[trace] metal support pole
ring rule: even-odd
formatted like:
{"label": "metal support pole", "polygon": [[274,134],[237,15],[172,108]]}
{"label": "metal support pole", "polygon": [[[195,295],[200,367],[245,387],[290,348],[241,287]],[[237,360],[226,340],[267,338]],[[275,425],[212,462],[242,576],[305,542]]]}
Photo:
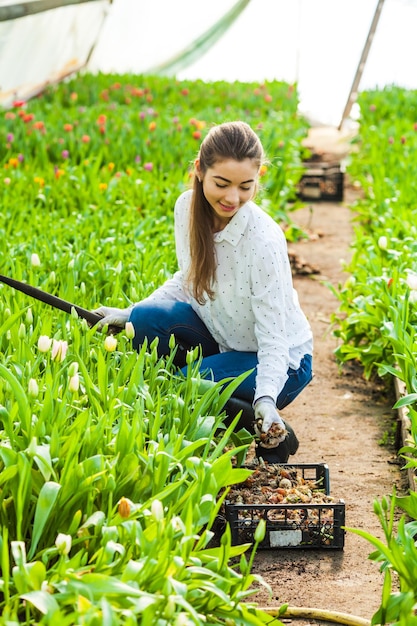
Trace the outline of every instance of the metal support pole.
{"label": "metal support pole", "polygon": [[96,0],[34,0],[27,2],[22,2],[18,4],[13,4],[0,7],[0,22],[19,18],[58,8],[65,6],[77,4],[82,4],[87,2],[96,1]]}
{"label": "metal support pole", "polygon": [[379,0],[375,12],[361,56],[356,72],[345,108],[338,129],[341,130],[343,123],[350,113],[352,106],[356,99],[360,82],[368,55],[382,10],[384,2],[384,0]]}

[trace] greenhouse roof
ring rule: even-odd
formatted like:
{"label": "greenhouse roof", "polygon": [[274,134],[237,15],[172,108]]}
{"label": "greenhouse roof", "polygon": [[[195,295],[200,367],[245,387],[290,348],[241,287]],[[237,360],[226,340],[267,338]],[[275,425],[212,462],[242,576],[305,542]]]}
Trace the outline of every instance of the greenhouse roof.
{"label": "greenhouse roof", "polygon": [[[91,72],[138,73],[161,73],[174,75],[181,79],[190,79],[262,82],[276,79],[298,84],[303,112],[322,123],[336,125],[340,122],[355,80],[360,78],[359,89],[395,84],[408,88],[416,88],[417,77],[414,67],[417,50],[415,32],[417,2],[413,0],[213,0],[198,11],[194,0],[154,0],[150,2],[139,0],[34,0],[27,2],[16,0],[0,0],[0,102],[7,107],[16,99],[25,99],[39,92],[46,84],[59,80],[83,68]],[[362,55],[368,43],[366,59]],[[370,37],[373,23],[376,28]],[[379,7],[378,21],[374,22]]]}

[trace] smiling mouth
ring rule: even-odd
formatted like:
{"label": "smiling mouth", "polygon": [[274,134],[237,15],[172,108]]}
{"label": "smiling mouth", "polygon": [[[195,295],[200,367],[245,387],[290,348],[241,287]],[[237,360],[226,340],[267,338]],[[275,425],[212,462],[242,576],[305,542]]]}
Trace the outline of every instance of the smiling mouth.
{"label": "smiling mouth", "polygon": [[223,211],[230,212],[235,210],[237,208],[234,206],[226,206],[221,203],[219,203]]}

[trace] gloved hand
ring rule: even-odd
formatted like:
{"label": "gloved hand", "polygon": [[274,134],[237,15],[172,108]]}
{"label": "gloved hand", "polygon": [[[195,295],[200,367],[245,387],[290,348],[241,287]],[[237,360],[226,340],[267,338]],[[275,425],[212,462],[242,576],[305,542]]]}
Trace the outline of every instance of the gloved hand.
{"label": "gloved hand", "polygon": [[266,448],[270,448],[278,446],[285,439],[287,432],[285,424],[279,414],[274,401],[272,398],[266,396],[257,400],[254,406],[255,412],[255,423],[254,428],[256,433],[260,440],[260,445]]}
{"label": "gloved hand", "polygon": [[132,306],[124,309],[111,307],[102,306],[94,310],[93,312],[101,316],[103,318],[97,323],[97,328],[102,329],[105,325],[109,326],[115,326],[120,328],[124,328],[129,319]]}

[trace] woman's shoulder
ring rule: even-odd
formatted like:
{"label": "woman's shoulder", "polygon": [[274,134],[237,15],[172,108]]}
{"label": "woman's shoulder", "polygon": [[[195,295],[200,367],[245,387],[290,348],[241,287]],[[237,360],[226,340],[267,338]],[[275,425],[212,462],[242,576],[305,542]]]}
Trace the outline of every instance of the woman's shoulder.
{"label": "woman's shoulder", "polygon": [[193,190],[189,189],[180,194],[177,199],[175,205],[175,209],[178,210],[183,210],[189,207],[191,203],[192,193],[193,195]]}
{"label": "woman's shoulder", "polygon": [[187,190],[180,195],[177,199],[175,203],[174,212],[174,219],[177,230],[187,230],[188,228],[190,212],[191,200],[192,194],[192,190]]}
{"label": "woman's shoulder", "polygon": [[268,237],[281,239],[286,237],[280,225],[274,220],[272,216],[268,213],[258,204],[252,201],[249,204],[250,211],[249,224],[250,229],[259,234]]}

